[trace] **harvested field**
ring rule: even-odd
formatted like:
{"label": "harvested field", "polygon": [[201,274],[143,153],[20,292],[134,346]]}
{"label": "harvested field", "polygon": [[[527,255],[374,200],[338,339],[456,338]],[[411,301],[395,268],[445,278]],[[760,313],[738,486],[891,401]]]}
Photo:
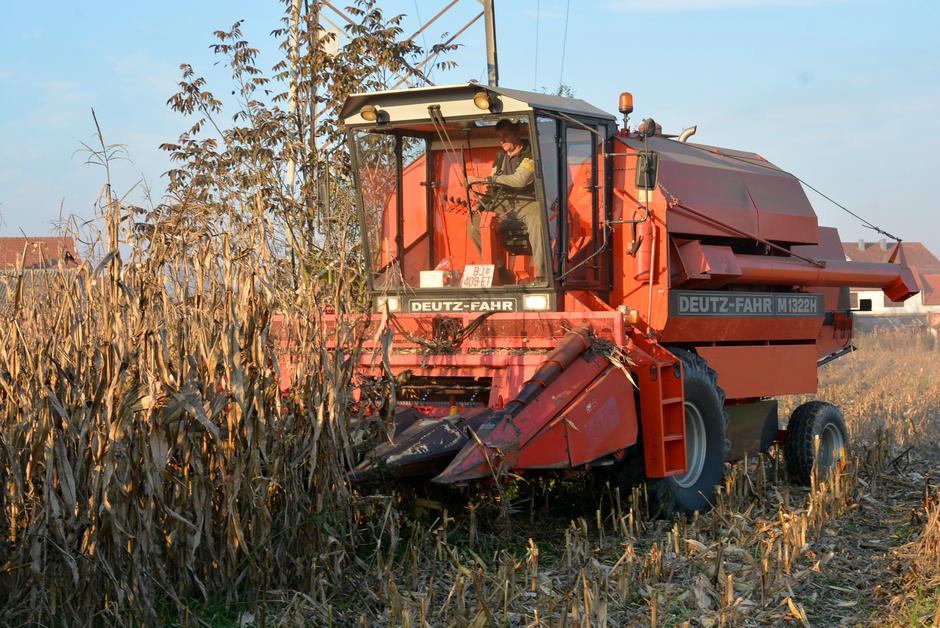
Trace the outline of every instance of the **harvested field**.
{"label": "harvested field", "polygon": [[[392,498],[374,520],[407,522],[400,533],[377,547],[348,583],[357,594],[340,596],[326,605],[336,622],[365,624],[561,626],[628,625],[936,625],[940,618],[940,557],[937,547],[940,494],[935,479],[940,472],[940,366],[931,338],[912,331],[860,337],[861,350],[821,370],[820,396],[843,406],[856,445],[837,476],[806,491],[787,482],[781,456],[737,465],[729,473],[716,510],[689,523],[646,520],[640,495],[620,495],[606,487],[585,499],[586,485],[560,486],[529,499],[509,499],[505,521],[492,512],[486,525],[472,502],[463,513],[434,510],[435,504],[420,500],[410,515],[394,511]],[[378,496],[365,498],[374,505]]]}

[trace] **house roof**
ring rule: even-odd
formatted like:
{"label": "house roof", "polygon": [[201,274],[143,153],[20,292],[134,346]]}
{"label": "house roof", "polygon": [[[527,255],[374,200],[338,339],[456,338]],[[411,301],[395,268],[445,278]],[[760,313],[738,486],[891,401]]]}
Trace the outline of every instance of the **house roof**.
{"label": "house roof", "polygon": [[[940,273],[940,260],[923,244],[919,242],[900,242],[901,250],[896,261],[905,265],[915,268],[922,273]],[[854,261],[867,262],[879,262],[883,263],[888,261],[894,249],[894,244],[882,242],[866,242],[863,249],[858,242],[843,242],[843,246],[847,259]]]}
{"label": "house roof", "polygon": [[74,239],[70,237],[0,237],[0,271],[7,271],[17,269],[21,262],[24,269],[36,269],[53,268],[57,266],[60,260],[68,267],[75,266],[80,262],[76,249]]}
{"label": "house roof", "polygon": [[922,303],[929,306],[940,305],[940,274],[923,274],[918,277],[922,294]]}

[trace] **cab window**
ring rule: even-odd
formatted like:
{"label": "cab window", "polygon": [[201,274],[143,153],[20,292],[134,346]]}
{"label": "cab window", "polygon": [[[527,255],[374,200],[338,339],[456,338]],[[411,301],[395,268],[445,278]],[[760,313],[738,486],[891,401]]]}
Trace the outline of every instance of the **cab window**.
{"label": "cab window", "polygon": [[600,265],[602,261],[598,254],[599,240],[599,207],[601,200],[599,192],[598,173],[599,142],[604,141],[595,133],[579,125],[569,124],[565,130],[564,181],[565,194],[564,233],[565,249],[562,267],[562,276],[568,284],[593,284],[600,281]]}
{"label": "cab window", "polygon": [[537,128],[541,179],[543,188],[543,196],[547,212],[549,243],[555,275],[560,271],[564,247],[560,235],[560,217],[561,209],[559,155],[560,150],[559,133],[559,124],[554,118],[540,117],[537,120]]}
{"label": "cab window", "polygon": [[374,289],[422,288],[453,291],[494,288],[502,286],[548,286],[553,273],[547,267],[545,212],[539,203],[541,181],[536,165],[528,116],[468,122],[424,123],[354,131],[350,138],[356,163],[365,239]]}

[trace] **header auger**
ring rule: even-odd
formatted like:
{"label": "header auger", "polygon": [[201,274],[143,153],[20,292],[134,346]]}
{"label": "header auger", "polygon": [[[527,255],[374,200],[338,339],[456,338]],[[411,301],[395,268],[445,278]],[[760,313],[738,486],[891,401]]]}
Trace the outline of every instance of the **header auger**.
{"label": "header auger", "polygon": [[472,83],[350,96],[342,112],[357,175],[375,325],[386,315],[396,336],[383,365],[364,358],[360,368],[364,379],[395,376],[394,439],[374,450],[351,475],[360,481],[380,472],[452,485],[519,475],[586,473],[599,467],[640,467],[666,513],[709,509],[726,462],[783,442],[794,477],[806,480],[814,464],[812,440],[819,435],[821,467],[833,463],[848,440],[838,408],[819,401],[799,407],[790,421],[790,432],[778,429],[776,396],[817,392],[817,365],[853,350],[848,286],[877,287],[898,302],[917,292],[911,271],[901,265],[846,262],[836,230],[821,226],[797,179],[757,154],[677,141],[646,120],[639,131],[619,127],[611,115],[580,100]]}

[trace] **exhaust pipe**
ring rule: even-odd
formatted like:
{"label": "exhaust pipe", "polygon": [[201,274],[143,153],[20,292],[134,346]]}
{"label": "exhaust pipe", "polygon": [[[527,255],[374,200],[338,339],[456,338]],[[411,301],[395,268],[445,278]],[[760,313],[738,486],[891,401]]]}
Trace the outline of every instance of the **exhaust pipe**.
{"label": "exhaust pipe", "polygon": [[684,129],[678,137],[678,141],[684,143],[692,136],[697,132],[697,125]]}

